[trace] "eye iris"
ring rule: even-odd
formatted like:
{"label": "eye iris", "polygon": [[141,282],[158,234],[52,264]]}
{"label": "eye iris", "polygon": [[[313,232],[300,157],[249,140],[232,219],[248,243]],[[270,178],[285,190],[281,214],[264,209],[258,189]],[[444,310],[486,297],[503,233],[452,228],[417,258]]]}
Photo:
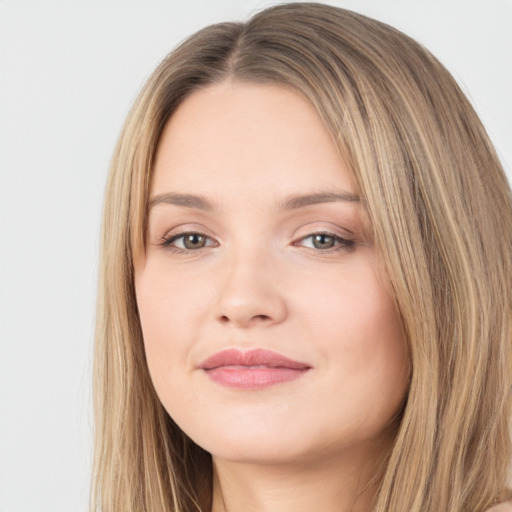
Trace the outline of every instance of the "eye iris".
{"label": "eye iris", "polygon": [[334,245],[334,241],[335,243],[334,237],[329,235],[323,234],[318,234],[313,236],[313,244],[315,248],[320,249],[325,249],[332,248]]}
{"label": "eye iris", "polygon": [[183,240],[184,246],[188,249],[196,249],[204,247],[206,242],[206,238],[202,235],[193,233],[184,236],[184,242]]}

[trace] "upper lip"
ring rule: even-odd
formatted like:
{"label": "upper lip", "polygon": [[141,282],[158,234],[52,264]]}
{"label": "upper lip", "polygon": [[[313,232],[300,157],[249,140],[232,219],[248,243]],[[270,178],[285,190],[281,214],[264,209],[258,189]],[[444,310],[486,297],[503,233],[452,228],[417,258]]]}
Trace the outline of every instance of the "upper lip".
{"label": "upper lip", "polygon": [[301,370],[310,368],[309,364],[293,360],[273,351],[262,349],[254,349],[245,352],[237,349],[227,349],[216,353],[199,364],[199,368],[206,370],[227,366],[245,366],[249,367],[256,366],[262,366],[272,368],[285,368]]}

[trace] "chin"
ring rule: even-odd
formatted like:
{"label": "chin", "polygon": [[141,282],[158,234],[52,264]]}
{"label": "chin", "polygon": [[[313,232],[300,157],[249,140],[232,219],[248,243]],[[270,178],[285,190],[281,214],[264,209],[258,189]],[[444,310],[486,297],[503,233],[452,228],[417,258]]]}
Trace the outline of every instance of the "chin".
{"label": "chin", "polygon": [[361,449],[365,452],[369,449],[375,450],[375,442],[381,443],[382,439],[380,434],[373,436],[368,432],[356,432],[339,430],[336,437],[326,435],[325,431],[319,434],[311,425],[302,425],[296,422],[283,425],[268,421],[254,421],[250,423],[240,424],[229,423],[232,428],[226,428],[226,422],[217,429],[214,422],[210,422],[208,431],[197,431],[189,432],[189,436],[200,446],[211,454],[216,459],[246,464],[265,465],[302,464],[307,463],[312,465],[316,461],[326,462],[330,459],[342,457],[346,454],[357,452]]}
{"label": "chin", "polygon": [[257,443],[253,444],[249,441],[242,443],[234,443],[226,444],[216,450],[208,450],[214,459],[221,460],[225,460],[242,464],[261,465],[278,465],[299,464],[305,462],[310,462],[320,456],[315,454],[315,450],[307,447],[294,446],[293,448],[287,447],[283,448],[282,442],[267,442],[263,439],[259,439]]}

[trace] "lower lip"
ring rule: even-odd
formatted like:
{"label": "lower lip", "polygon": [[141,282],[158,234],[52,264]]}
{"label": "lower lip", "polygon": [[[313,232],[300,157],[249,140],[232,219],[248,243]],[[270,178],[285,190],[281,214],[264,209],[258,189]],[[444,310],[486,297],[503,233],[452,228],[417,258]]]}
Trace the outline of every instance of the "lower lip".
{"label": "lower lip", "polygon": [[302,369],[259,367],[226,366],[205,370],[210,379],[217,383],[227,387],[248,390],[256,390],[291,381],[299,378],[307,372],[308,368]]}

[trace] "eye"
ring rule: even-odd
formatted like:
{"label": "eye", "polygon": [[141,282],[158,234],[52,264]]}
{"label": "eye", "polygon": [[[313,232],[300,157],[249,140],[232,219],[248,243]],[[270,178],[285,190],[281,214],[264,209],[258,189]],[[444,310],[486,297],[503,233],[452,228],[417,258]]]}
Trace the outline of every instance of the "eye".
{"label": "eye", "polygon": [[353,248],[355,244],[354,240],[346,239],[333,233],[314,233],[300,239],[293,245],[299,245],[303,247],[326,252],[330,250],[340,250]]}
{"label": "eye", "polygon": [[162,238],[161,244],[163,247],[180,251],[192,251],[215,245],[215,242],[209,237],[201,233],[195,232],[189,232],[185,233],[181,233]]}

